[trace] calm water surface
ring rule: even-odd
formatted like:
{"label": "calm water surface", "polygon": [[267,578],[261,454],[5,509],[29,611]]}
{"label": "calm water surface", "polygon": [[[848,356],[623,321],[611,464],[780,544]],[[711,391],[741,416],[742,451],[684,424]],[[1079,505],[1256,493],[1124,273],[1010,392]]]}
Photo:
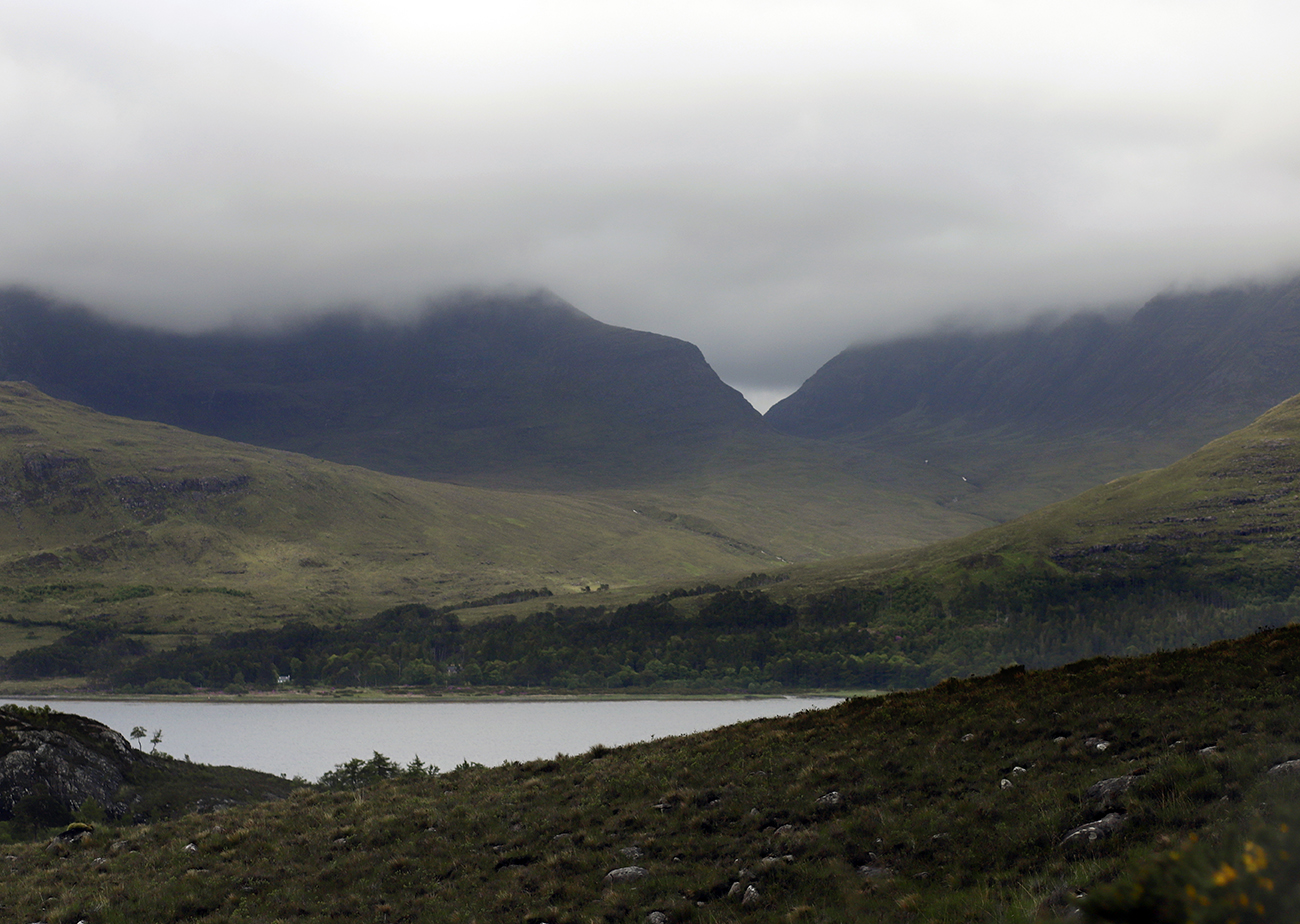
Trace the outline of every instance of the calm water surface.
{"label": "calm water surface", "polygon": [[202,763],[240,766],[312,780],[353,757],[369,758],[376,751],[404,764],[418,755],[424,762],[448,771],[464,760],[488,765],[581,753],[597,744],[611,746],[705,730],[754,718],[784,715],[836,704],[837,698],[793,698],[738,700],[545,702],[279,703],[79,701],[6,700],[24,705],[41,705],[94,718],[127,736],[136,725],[164,733],[159,750]]}

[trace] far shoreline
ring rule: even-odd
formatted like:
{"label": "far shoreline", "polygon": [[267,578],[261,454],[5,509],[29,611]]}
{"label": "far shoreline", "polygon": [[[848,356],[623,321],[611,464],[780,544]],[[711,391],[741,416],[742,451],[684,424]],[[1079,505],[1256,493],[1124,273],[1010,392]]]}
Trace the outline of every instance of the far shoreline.
{"label": "far shoreline", "polygon": [[882,695],[893,691],[875,690],[816,690],[775,693],[721,692],[677,693],[646,693],[526,691],[509,692],[436,694],[372,691],[355,691],[351,687],[308,692],[251,691],[244,693],[209,692],[197,691],[192,694],[146,694],[100,693],[74,690],[31,692],[0,688],[0,702],[22,701],[50,704],[83,701],[181,703],[234,705],[325,704],[352,703],[382,704],[538,702],[722,701],[805,699],[844,699]]}

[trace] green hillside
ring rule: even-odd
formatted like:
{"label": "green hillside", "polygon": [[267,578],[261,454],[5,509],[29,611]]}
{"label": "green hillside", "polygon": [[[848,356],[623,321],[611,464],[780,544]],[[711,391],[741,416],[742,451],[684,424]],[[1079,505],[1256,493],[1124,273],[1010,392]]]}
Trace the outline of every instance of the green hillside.
{"label": "green hillside", "polygon": [[23,382],[0,385],[0,656],[51,641],[81,620],[107,613],[113,625],[148,634],[150,644],[170,645],[180,638],[275,623],[289,616],[325,619],[367,616],[398,603],[453,605],[531,589],[589,599],[637,587],[695,582],[710,574],[754,571],[865,548],[889,548],[970,529],[977,522],[865,485],[855,473],[801,479],[798,453],[739,463],[729,475],[711,473],[655,485],[580,494],[495,490],[401,478],[187,432],[161,424],[115,418],[47,396]]}
{"label": "green hillside", "polygon": [[1206,641],[1289,620],[1300,610],[1295,593],[1300,581],[1300,501],[1294,485],[1300,472],[1300,398],[1291,398],[1243,428],[1162,469],[1122,478],[1000,526],[913,552],[806,565],[790,569],[790,580],[770,590],[774,597],[812,611],[833,612],[869,627],[877,637],[904,636],[894,651],[913,663],[930,667],[913,675],[921,683],[964,669],[986,670],[1007,659],[1045,666],[1095,654],[1117,654]]}
{"label": "green hillside", "polygon": [[1032,561],[1064,573],[1115,573],[1156,569],[1169,561],[1196,580],[1224,589],[1286,585],[1297,572],[1294,566],[1300,540],[1300,501],[1293,487],[1300,473],[1300,399],[1299,395],[1275,407],[1249,425],[1212,442],[1183,459],[1164,468],[1121,478],[1007,523],[889,559],[848,560],[795,569],[799,578],[792,586],[814,591],[888,568],[905,567],[935,575],[979,564],[975,572],[996,569],[1000,563],[1019,565]]}
{"label": "green hillside", "polygon": [[69,621],[103,612],[180,632],[246,624],[288,612],[312,616],[367,614],[398,601],[456,602],[520,588],[548,588],[558,594],[609,584],[675,579],[721,570],[747,569],[772,557],[757,548],[592,498],[486,490],[398,478],[282,452],[197,435],[159,424],[113,418],[44,396],[28,385],[0,384],[0,473],[4,527],[0,531],[0,584],[6,618]]}
{"label": "green hillside", "polygon": [[1011,523],[911,552],[802,565],[686,583],[651,594],[634,588],[577,598],[522,599],[456,616],[444,609],[398,606],[340,628],[261,630],[144,658],[125,650],[87,661],[86,645],[101,638],[73,638],[11,658],[6,669],[15,679],[91,673],[95,683],[133,690],[158,682],[217,689],[244,682],[274,688],[276,677],[289,674],[303,687],[413,685],[431,691],[452,687],[630,690],[661,693],[906,688],[995,669],[1012,661],[1043,668],[1097,655],[1130,654],[1214,641],[1289,622],[1300,612],[1296,558],[1300,516],[1293,484],[1300,467],[1300,397],[1170,467],[1114,482]]}
{"label": "green hillside", "polygon": [[1300,631],[1291,628],[1198,649],[1131,659],[1096,659],[1045,673],[1012,669],[919,692],[851,700],[827,710],[733,726],[708,733],[491,768],[465,766],[429,777],[374,758],[333,776],[344,791],[301,790],[282,802],[218,811],[138,828],[112,827],[77,845],[10,845],[0,912],[6,919],[50,924],[201,921],[554,922],[1024,922],[1063,919],[1083,892],[1106,921],[1278,921],[1294,911],[1300,844],[1284,823],[1296,820],[1297,776],[1287,774],[1300,752]]}

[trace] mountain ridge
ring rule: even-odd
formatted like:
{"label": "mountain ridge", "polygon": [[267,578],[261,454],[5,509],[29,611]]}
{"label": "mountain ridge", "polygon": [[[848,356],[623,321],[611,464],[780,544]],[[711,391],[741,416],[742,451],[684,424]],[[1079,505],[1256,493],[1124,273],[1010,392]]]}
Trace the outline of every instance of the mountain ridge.
{"label": "mountain ridge", "polygon": [[735,435],[761,435],[769,428],[744,398],[717,377],[695,345],[672,338],[603,324],[545,291],[521,296],[460,296],[429,307],[412,319],[392,320],[357,310],[319,315],[270,329],[230,329],[197,334],[170,333],[110,320],[24,289],[0,290],[0,377],[31,382],[52,395],[119,416],[158,421],[204,433],[417,478],[557,486],[609,484],[691,470],[702,448]]}
{"label": "mountain ridge", "polygon": [[1155,296],[1128,319],[1094,313],[1074,314],[1057,323],[1040,321],[1006,331],[947,330],[844,350],[810,377],[798,391],[770,408],[765,418],[784,432],[822,438],[857,435],[909,415],[997,425],[1014,424],[1013,415],[1036,427],[1054,428],[1081,418],[1124,429],[1152,414],[1169,413],[1177,402],[1193,399],[1190,409],[1227,405],[1232,415],[1249,405],[1254,416],[1300,390],[1294,347],[1300,340],[1300,282],[1299,278],[1272,286],[1248,286]]}
{"label": "mountain ridge", "polygon": [[780,432],[850,446],[869,446],[905,459],[924,460],[947,474],[945,501],[957,509],[1005,520],[1123,474],[1167,465],[1221,435],[1244,425],[1274,405],[1300,391],[1300,278],[1281,283],[1156,296],[1127,320],[1089,313],[1008,331],[982,332],[953,330],[845,350],[821,367],[797,392],[772,407],[764,417]]}

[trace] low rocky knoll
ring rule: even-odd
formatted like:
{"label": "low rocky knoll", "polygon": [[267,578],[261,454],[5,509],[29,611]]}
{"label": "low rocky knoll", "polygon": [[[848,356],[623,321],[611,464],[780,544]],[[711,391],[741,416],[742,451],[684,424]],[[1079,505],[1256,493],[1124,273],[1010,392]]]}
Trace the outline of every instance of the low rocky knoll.
{"label": "low rocky knoll", "polygon": [[0,822],[8,822],[12,833],[29,833],[69,823],[74,818],[132,821],[169,818],[193,811],[283,797],[292,783],[279,777],[244,769],[197,764],[132,747],[120,733],[91,719],[50,709],[0,706]]}

